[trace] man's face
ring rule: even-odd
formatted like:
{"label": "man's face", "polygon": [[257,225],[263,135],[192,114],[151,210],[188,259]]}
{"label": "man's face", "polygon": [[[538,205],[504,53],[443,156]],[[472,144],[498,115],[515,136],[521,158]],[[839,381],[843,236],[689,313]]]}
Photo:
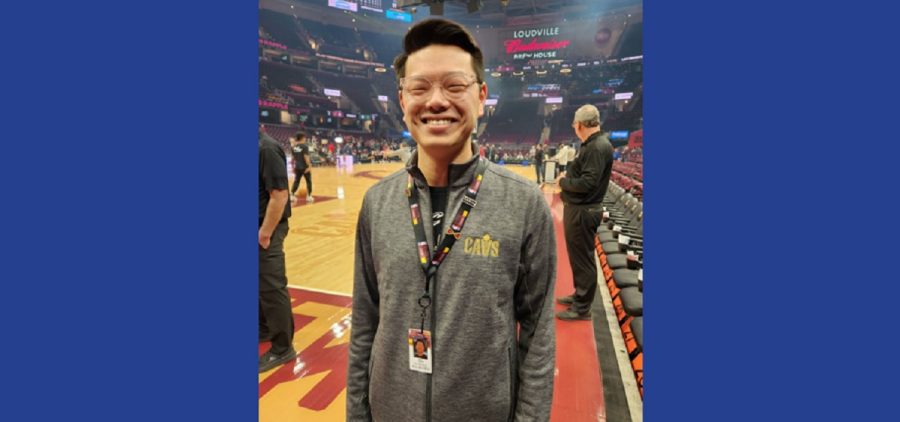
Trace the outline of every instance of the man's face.
{"label": "man's face", "polygon": [[[401,107],[404,113],[404,120],[414,140],[425,149],[455,149],[467,143],[479,117],[484,113],[484,101],[487,95],[486,85],[477,83],[472,67],[472,58],[470,54],[458,47],[445,45],[431,45],[412,54],[407,58],[404,82],[399,94]],[[422,81],[424,79],[431,83],[431,91],[413,90],[412,80]],[[462,89],[462,84],[446,84],[454,81],[463,81],[471,84]],[[443,83],[446,89],[440,89]]]}

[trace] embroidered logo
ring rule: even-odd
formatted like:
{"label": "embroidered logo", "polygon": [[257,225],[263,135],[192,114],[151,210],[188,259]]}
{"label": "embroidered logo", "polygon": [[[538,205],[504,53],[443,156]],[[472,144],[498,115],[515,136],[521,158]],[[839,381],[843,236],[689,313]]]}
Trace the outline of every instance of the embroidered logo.
{"label": "embroidered logo", "polygon": [[499,251],[500,241],[491,239],[490,234],[485,234],[482,238],[470,237],[466,237],[464,241],[464,253],[472,255],[479,255],[485,257],[499,257]]}

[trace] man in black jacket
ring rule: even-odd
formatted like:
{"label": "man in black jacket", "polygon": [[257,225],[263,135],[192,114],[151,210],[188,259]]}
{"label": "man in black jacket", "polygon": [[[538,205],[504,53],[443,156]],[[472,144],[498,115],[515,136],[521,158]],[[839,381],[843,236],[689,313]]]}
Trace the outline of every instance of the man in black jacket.
{"label": "man in black jacket", "polygon": [[568,310],[557,313],[558,318],[564,320],[591,320],[590,308],[598,285],[593,236],[601,220],[602,209],[601,204],[607,189],[611,173],[613,148],[607,139],[601,136],[600,116],[597,108],[592,105],[585,105],[576,110],[573,126],[577,136],[582,142],[580,151],[573,161],[569,163],[566,172],[557,177],[557,184],[562,189],[561,196],[564,203],[564,228],[567,250],[572,271],[575,290],[573,295],[556,298],[558,303],[570,306]]}

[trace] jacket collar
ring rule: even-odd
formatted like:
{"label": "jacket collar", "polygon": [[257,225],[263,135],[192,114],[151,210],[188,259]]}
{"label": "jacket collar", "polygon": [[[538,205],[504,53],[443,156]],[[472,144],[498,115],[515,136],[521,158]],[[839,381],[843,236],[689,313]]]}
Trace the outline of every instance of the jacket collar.
{"label": "jacket collar", "polygon": [[[472,146],[473,157],[469,160],[463,163],[455,164],[450,164],[448,175],[448,186],[454,187],[467,186],[471,181],[474,176],[478,161],[480,158],[479,151],[473,141]],[[407,172],[413,177],[419,187],[427,185],[427,181],[418,166],[418,148],[412,150],[412,154],[406,168]]]}
{"label": "jacket collar", "polygon": [[602,132],[601,130],[590,135],[582,144],[582,146],[585,146],[591,142],[597,139],[601,136]]}

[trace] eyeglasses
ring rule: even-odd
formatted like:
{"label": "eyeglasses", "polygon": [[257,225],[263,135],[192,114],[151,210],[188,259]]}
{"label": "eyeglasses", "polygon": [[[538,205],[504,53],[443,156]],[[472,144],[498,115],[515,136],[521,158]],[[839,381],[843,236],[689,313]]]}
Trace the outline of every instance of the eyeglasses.
{"label": "eyeglasses", "polygon": [[[454,100],[458,100],[464,97],[469,87],[477,82],[477,78],[470,74],[458,73],[450,73],[443,77],[439,85],[445,98]],[[422,100],[431,96],[434,83],[428,79],[423,77],[409,77],[400,79],[400,87],[404,92],[415,100]]]}

